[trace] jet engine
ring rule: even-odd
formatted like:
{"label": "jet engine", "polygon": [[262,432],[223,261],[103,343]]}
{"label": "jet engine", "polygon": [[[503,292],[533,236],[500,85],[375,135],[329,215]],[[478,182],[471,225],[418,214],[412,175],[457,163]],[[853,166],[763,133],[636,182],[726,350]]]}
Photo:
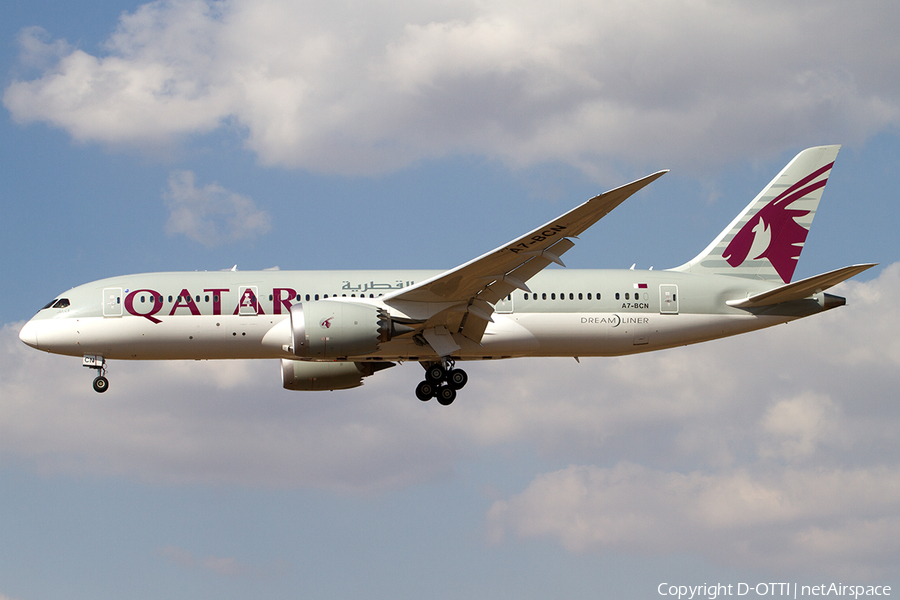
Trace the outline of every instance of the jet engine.
{"label": "jet engine", "polygon": [[386,362],[358,363],[350,362],[312,362],[286,359],[282,359],[282,371],[283,385],[285,389],[297,391],[315,391],[345,389],[361,386],[363,378],[371,375],[377,371],[394,366],[396,363]]}
{"label": "jet engine", "polygon": [[299,357],[316,359],[327,358],[339,358],[369,354],[377,350],[379,343],[388,342],[394,336],[414,329],[393,323],[387,311],[372,305],[330,300],[321,300],[316,302],[295,304],[290,308],[293,353]]}

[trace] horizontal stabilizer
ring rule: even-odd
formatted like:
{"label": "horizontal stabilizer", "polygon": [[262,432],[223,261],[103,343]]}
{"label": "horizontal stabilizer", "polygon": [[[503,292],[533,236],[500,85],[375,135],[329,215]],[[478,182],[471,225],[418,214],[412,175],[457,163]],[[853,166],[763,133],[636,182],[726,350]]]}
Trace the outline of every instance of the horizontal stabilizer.
{"label": "horizontal stabilizer", "polygon": [[877,264],[867,264],[853,265],[784,285],[769,291],[754,295],[747,298],[727,301],[727,305],[738,308],[749,308],[773,305],[794,300],[804,299],[823,291],[876,265]]}

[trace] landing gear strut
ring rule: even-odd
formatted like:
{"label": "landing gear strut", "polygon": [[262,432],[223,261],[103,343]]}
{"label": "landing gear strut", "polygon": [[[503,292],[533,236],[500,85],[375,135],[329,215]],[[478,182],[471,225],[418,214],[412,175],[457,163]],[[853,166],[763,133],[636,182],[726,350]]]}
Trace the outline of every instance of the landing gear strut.
{"label": "landing gear strut", "polygon": [[439,363],[423,364],[426,372],[424,381],[420,382],[416,388],[416,395],[419,400],[426,401],[436,397],[440,404],[446,406],[452,404],[457,395],[457,391],[466,385],[468,377],[465,371],[454,368],[454,361],[445,359]]}
{"label": "landing gear strut", "polygon": [[96,392],[101,393],[106,392],[109,386],[109,382],[106,376],[106,370],[105,359],[101,356],[85,355],[83,359],[83,366],[93,369],[97,371],[97,375],[93,382],[93,388]]}

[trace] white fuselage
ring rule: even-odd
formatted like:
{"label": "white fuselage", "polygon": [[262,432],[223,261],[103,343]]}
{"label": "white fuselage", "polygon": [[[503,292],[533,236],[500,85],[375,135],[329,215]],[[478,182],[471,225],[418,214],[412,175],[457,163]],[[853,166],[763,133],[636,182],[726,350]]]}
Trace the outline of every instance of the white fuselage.
{"label": "white fuselage", "polygon": [[[387,309],[392,319],[412,323],[416,317],[380,300],[381,294],[402,289],[437,274],[429,271],[280,271],[224,272],[153,273],[105,279],[74,288],[58,297],[57,308],[43,308],[23,329],[19,337],[29,345],[52,353],[131,360],[293,358],[290,306],[324,300],[368,304]],[[644,352],[704,341],[767,327],[828,309],[822,295],[758,311],[729,307],[725,301],[743,298],[776,287],[771,283],[746,278],[664,271],[548,269],[528,281],[529,292],[518,290],[494,306],[495,311],[479,344],[457,333],[453,337],[460,348],[452,354],[455,360],[477,360],[532,356],[611,356]],[[413,335],[401,335],[379,345],[374,352],[337,358],[356,362],[409,360],[428,361],[440,358]]]}

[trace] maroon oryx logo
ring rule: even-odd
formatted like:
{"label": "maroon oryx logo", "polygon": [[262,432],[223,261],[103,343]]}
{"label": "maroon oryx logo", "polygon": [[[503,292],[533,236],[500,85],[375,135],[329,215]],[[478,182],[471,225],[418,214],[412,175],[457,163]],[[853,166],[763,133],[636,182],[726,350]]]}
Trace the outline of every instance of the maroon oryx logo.
{"label": "maroon oryx logo", "polygon": [[327,318],[320,321],[320,327],[321,327],[325,329],[329,329],[331,326],[331,322],[334,317],[333,316]]}
{"label": "maroon oryx logo", "polygon": [[797,223],[797,219],[809,214],[809,210],[790,208],[794,202],[825,186],[827,178],[811,183],[832,168],[832,162],[794,184],[758,211],[738,232],[725,249],[723,256],[732,267],[738,267],[749,258],[753,260],[767,258],[785,283],[790,282],[798,260],[799,255],[808,233],[808,229]]}

